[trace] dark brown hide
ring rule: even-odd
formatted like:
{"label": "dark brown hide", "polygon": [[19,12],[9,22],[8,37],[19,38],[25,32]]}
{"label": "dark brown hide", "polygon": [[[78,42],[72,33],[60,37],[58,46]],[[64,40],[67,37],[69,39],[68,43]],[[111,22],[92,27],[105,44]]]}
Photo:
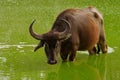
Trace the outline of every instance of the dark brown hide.
{"label": "dark brown hide", "polygon": [[[106,53],[107,51],[106,36],[105,38],[104,26],[102,14],[96,9],[93,7],[87,7],[89,8],[81,9],[68,9],[59,14],[55,21],[51,30],[47,33],[40,35],[37,34],[33,32],[32,27],[32,26],[34,22],[31,24],[30,29],[29,29],[32,36],[37,39],[41,40],[41,41],[35,49],[35,51],[41,47],[43,47],[45,44],[45,52],[48,59],[48,63],[50,64],[54,64],[57,63],[57,54],[60,53],[61,57],[64,61],[66,61],[69,54],[69,61],[73,61],[75,57],[77,49],[78,50],[83,50],[81,51],[88,50],[90,54],[95,54],[100,52],[101,49],[103,53]],[[98,46],[96,50],[96,45]]]}

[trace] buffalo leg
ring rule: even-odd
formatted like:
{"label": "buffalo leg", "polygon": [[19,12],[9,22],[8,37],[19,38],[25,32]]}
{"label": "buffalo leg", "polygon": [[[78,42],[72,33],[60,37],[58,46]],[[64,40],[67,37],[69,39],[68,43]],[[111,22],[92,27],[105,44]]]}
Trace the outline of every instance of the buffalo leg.
{"label": "buffalo leg", "polygon": [[101,45],[97,44],[97,54],[99,54],[100,50],[100,46]]}
{"label": "buffalo leg", "polygon": [[103,53],[107,53],[108,48],[107,47],[106,41],[106,37],[104,29],[104,24],[102,19],[101,21],[101,25],[100,34],[99,43],[98,44],[100,45],[100,49],[101,49]]}
{"label": "buffalo leg", "polygon": [[97,52],[96,47],[93,47],[93,49],[89,50],[88,51],[90,55],[96,54]]}
{"label": "buffalo leg", "polygon": [[74,61],[74,59],[76,55],[76,51],[72,51],[69,57],[69,61]]}
{"label": "buffalo leg", "polygon": [[107,53],[108,47],[107,49],[107,45],[103,40],[102,44],[100,41],[100,47],[102,51],[102,53]]}
{"label": "buffalo leg", "polygon": [[73,49],[72,48],[71,53],[69,57],[69,61],[74,61],[75,55],[76,57],[76,52],[78,49],[78,45],[74,45],[76,46],[73,45]]}
{"label": "buffalo leg", "polygon": [[67,59],[69,52],[68,50],[62,50],[60,54],[61,57],[63,61],[67,61]]}
{"label": "buffalo leg", "polygon": [[105,36],[104,35],[100,35],[100,39],[98,44],[100,45],[100,49],[101,49],[103,53],[107,53],[108,48],[106,43]]}

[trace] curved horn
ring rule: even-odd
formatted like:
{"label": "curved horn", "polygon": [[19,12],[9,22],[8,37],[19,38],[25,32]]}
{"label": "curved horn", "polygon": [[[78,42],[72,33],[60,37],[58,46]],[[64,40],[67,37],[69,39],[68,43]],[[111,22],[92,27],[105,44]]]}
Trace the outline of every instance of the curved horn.
{"label": "curved horn", "polygon": [[31,24],[29,28],[29,31],[32,37],[38,40],[41,40],[42,39],[42,35],[37,34],[34,32],[33,31],[32,27],[34,23],[36,20],[34,20]]}
{"label": "curved horn", "polygon": [[70,30],[71,32],[71,27],[70,23],[66,20],[64,19],[59,20],[65,22],[66,26],[67,25],[64,31],[62,32],[60,32],[59,38],[62,39],[70,37],[71,35]]}

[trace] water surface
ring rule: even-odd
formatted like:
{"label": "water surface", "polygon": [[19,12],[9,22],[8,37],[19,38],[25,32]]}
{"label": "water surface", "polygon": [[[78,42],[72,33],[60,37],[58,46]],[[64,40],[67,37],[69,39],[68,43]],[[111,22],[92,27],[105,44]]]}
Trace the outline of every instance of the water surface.
{"label": "water surface", "polygon": [[[34,49],[35,45],[30,45],[25,43],[21,43],[23,44],[11,45],[1,44],[0,51],[1,49],[0,56],[0,80],[68,80],[66,79],[73,80],[106,80],[108,71],[107,68],[107,57],[111,54],[104,54],[89,56],[87,52],[79,52],[78,51],[77,56],[74,62],[62,62],[61,58],[59,56],[58,63],[54,65],[50,65],[46,63],[47,60],[45,55],[42,48],[38,52],[34,53],[33,51],[33,47]],[[112,53],[113,53],[114,49],[109,47],[109,52]]]}

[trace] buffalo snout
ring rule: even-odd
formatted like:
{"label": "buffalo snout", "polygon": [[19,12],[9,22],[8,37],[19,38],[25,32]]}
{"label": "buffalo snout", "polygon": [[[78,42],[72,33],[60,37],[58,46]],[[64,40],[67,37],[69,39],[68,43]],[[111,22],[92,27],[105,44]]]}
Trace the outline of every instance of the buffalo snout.
{"label": "buffalo snout", "polygon": [[48,60],[48,64],[56,64],[57,62],[57,60]]}

